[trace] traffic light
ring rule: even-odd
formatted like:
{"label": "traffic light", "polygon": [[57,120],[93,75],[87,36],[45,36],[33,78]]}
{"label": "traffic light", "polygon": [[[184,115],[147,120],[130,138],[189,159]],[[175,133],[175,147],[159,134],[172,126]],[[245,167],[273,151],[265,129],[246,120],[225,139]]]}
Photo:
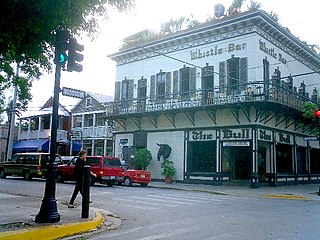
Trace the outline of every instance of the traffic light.
{"label": "traffic light", "polygon": [[70,34],[68,30],[61,28],[60,28],[56,30],[56,35],[55,54],[54,63],[63,65],[67,62],[68,58],[68,56],[66,52],[68,51],[68,47],[69,43],[68,43],[70,36]]}
{"label": "traffic light", "polygon": [[72,38],[70,38],[68,46],[68,56],[67,71],[71,72],[74,71],[80,72],[83,70],[83,66],[79,63],[82,61],[83,61],[84,56],[80,53],[78,52],[82,52],[84,49],[84,45],[82,45],[78,44],[76,39]]}

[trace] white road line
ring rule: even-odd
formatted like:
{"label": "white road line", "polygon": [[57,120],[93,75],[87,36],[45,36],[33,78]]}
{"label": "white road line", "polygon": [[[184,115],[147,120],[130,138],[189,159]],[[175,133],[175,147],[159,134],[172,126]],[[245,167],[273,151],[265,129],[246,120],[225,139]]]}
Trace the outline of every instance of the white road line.
{"label": "white road line", "polygon": [[190,199],[183,197],[183,199],[180,197],[165,196],[157,195],[146,195],[148,196],[158,198],[171,199],[180,200],[192,202],[197,203],[208,203],[205,201],[193,199]]}
{"label": "white road line", "polygon": [[[114,200],[129,202],[136,203],[146,204],[160,206],[159,203],[155,203],[147,201],[134,200],[119,198],[114,198]],[[161,204],[161,206],[170,207],[176,207],[179,205],[167,204]]]}
{"label": "white road line", "polygon": [[128,198],[139,199],[146,200],[148,199],[153,201],[162,202],[166,202],[178,204],[189,205],[194,205],[194,203],[187,202],[177,201],[170,200],[168,199],[169,200],[165,199],[159,199],[148,197],[142,197],[132,196]]}
{"label": "white road line", "polygon": [[197,230],[199,230],[198,226],[197,228],[185,228],[179,229],[165,233],[157,235],[153,235],[141,238],[138,240],[152,240],[164,238],[168,239],[170,237],[174,237],[172,236],[183,234]]}
{"label": "white road line", "polygon": [[127,207],[131,208],[131,207],[140,209],[149,210],[154,210],[158,208],[152,207],[142,206],[130,204],[123,204],[122,202],[121,206]]}
{"label": "white road line", "polygon": [[115,237],[128,234],[135,232],[143,228],[144,227],[138,227],[136,228],[130,229],[126,231],[123,231],[119,233],[109,234],[106,236],[104,236],[101,238],[99,239],[104,239],[112,237]]}
{"label": "white road line", "polygon": [[186,195],[169,194],[164,194],[162,195],[177,197],[184,198],[188,198],[200,200],[214,201],[218,201],[219,202],[223,200],[219,199],[208,198],[202,197],[198,197]]}

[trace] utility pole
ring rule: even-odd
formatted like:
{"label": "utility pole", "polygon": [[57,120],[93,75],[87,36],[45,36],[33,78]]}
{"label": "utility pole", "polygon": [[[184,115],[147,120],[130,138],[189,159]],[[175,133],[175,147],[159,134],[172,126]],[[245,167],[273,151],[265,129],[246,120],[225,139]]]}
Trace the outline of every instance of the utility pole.
{"label": "utility pole", "polygon": [[42,201],[42,204],[39,212],[35,219],[35,222],[40,223],[52,223],[60,221],[60,215],[58,212],[57,205],[55,197],[56,187],[56,177],[57,165],[54,163],[56,154],[57,146],[57,138],[58,116],[60,85],[61,69],[67,60],[67,56],[65,52],[67,50],[69,38],[69,31],[60,26],[56,30],[55,60],[56,67],[55,74],[54,92],[53,101],[53,106],[52,121],[51,132],[50,155],[50,159],[48,165],[47,164],[46,183],[44,197]]}
{"label": "utility pole", "polygon": [[[14,86],[13,101],[12,99],[11,115],[10,119],[8,137],[7,152],[6,161],[10,160],[12,157],[13,140],[15,131],[15,118],[16,110],[17,92],[17,86]],[[16,72],[16,77],[19,77],[19,67],[20,69],[19,63],[17,63]]]}

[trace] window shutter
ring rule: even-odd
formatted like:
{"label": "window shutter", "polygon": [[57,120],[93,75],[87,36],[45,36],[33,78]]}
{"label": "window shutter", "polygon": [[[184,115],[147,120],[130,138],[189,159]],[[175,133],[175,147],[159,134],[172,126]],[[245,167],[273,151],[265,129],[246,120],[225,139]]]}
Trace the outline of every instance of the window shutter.
{"label": "window shutter", "polygon": [[248,80],[248,67],[247,58],[240,58],[239,66],[240,72],[239,76],[240,78],[240,91],[243,90],[245,90],[247,86]]}
{"label": "window shutter", "polygon": [[115,82],[115,92],[114,101],[120,101],[120,94],[121,82]]}
{"label": "window shutter", "polygon": [[171,72],[166,72],[166,81],[165,86],[166,84],[166,88],[165,92],[166,96],[167,99],[171,98]]}
{"label": "window shutter", "polygon": [[178,71],[174,71],[173,74],[173,95],[175,96],[178,92],[179,75],[179,71],[177,70]]}
{"label": "window shutter", "polygon": [[225,88],[226,86],[226,62],[220,62],[219,65],[219,91],[222,92],[227,88]]}
{"label": "window shutter", "polygon": [[133,100],[134,94],[134,80],[132,79],[129,80],[128,95],[128,100],[131,101]]}
{"label": "window shutter", "polygon": [[196,88],[196,76],[197,68],[195,67],[191,68],[190,69],[189,85],[189,90],[190,92],[194,92]]}
{"label": "window shutter", "polygon": [[155,95],[155,84],[156,86],[155,81],[155,75],[152,75],[150,79],[150,100],[154,101]]}

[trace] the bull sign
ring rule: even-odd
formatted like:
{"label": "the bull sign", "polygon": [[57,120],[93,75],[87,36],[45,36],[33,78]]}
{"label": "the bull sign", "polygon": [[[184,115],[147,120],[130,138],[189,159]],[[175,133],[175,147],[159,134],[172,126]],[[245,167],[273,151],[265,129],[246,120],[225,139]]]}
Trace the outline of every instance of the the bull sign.
{"label": "the bull sign", "polygon": [[158,144],[157,142],[157,145],[161,148],[159,148],[157,156],[157,160],[160,161],[161,157],[162,156],[165,161],[170,156],[172,148],[167,144]]}

